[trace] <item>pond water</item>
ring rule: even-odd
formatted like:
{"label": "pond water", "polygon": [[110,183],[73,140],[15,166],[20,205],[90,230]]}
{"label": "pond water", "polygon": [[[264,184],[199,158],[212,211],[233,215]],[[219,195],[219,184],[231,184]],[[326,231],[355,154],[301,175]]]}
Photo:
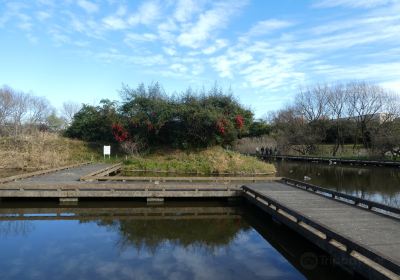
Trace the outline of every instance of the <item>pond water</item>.
{"label": "pond water", "polygon": [[61,208],[50,202],[25,203],[21,205],[4,201],[0,205],[0,263],[1,279],[204,279],[351,279],[350,275],[336,266],[332,262],[326,255],[304,239],[255,209],[242,205],[234,205],[217,202],[203,203],[168,202],[161,206],[147,206],[143,203],[135,202],[83,202],[78,206]]}
{"label": "pond water", "polygon": [[280,176],[304,181],[305,176],[312,178],[306,182],[330,189],[340,192],[385,204],[394,207],[400,208],[400,168],[366,166],[332,165],[320,163],[293,161],[277,161],[275,164],[278,172],[276,176]]}

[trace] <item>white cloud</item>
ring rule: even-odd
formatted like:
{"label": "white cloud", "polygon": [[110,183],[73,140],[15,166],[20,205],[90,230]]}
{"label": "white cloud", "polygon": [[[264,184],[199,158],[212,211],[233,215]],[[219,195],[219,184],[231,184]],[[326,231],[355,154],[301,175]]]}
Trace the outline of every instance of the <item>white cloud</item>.
{"label": "white cloud", "polygon": [[66,43],[70,43],[71,41],[70,37],[62,33],[59,29],[55,28],[52,28],[49,32],[52,39],[57,46],[58,46],[62,45]]}
{"label": "white cloud", "polygon": [[38,39],[37,37],[33,35],[28,33],[27,35],[26,35],[29,41],[33,44],[37,44],[39,40]]}
{"label": "white cloud", "polygon": [[193,64],[192,67],[191,73],[196,76],[202,74],[204,71],[205,70],[203,65],[198,63],[197,64]]}
{"label": "white cloud", "polygon": [[99,7],[95,4],[94,3],[87,0],[78,0],[77,5],[78,3],[78,6],[85,10],[88,13],[94,13],[98,11],[99,9]]}
{"label": "white cloud", "polygon": [[328,8],[340,6],[346,7],[357,8],[371,8],[379,6],[387,5],[396,2],[396,0],[321,0],[316,2],[313,6],[315,7],[322,8]]}
{"label": "white cloud", "polygon": [[164,41],[170,44],[175,43],[175,37],[174,32],[178,30],[178,27],[175,22],[170,19],[167,20],[167,21],[160,24],[157,27],[160,38]]}
{"label": "white cloud", "polygon": [[50,18],[51,18],[51,14],[48,12],[44,11],[40,11],[36,13],[37,19],[40,21],[44,21]]}
{"label": "white cloud", "polygon": [[33,26],[32,19],[31,17],[23,13],[17,13],[16,16],[18,20],[17,27],[22,30],[26,31],[30,31],[31,30]]}
{"label": "white cloud", "polygon": [[176,72],[181,73],[185,73],[189,70],[188,69],[185,65],[178,63],[174,64],[173,63],[170,67],[170,69]]}
{"label": "white cloud", "polygon": [[228,41],[223,39],[217,39],[213,45],[206,48],[202,50],[203,53],[207,55],[213,54],[214,53],[224,48],[228,45]]}
{"label": "white cloud", "polygon": [[193,15],[201,10],[199,5],[200,1],[196,0],[178,0],[174,14],[174,18],[179,22],[186,22],[192,19]]}
{"label": "white cloud", "polygon": [[211,59],[210,61],[212,65],[219,73],[220,77],[225,78],[233,78],[232,69],[233,64],[231,59],[228,56],[224,55],[223,56],[219,56]]}
{"label": "white cloud", "polygon": [[156,35],[152,33],[144,33],[140,34],[136,33],[129,33],[125,36],[124,41],[125,43],[129,45],[135,45],[135,43],[147,42],[151,42],[157,40],[157,35]]}
{"label": "white cloud", "polygon": [[117,50],[109,50],[111,51],[96,53],[84,53],[87,55],[91,55],[100,60],[107,63],[117,63],[129,65],[138,65],[142,66],[151,67],[156,65],[159,67],[166,64],[166,61],[163,55],[158,54],[154,55],[129,55],[121,53]]}
{"label": "white cloud", "polygon": [[103,23],[107,29],[116,30],[124,29],[128,28],[128,25],[125,20],[121,19],[120,17],[114,16],[109,16],[103,19]]}
{"label": "white cloud", "polygon": [[165,53],[171,56],[175,56],[177,53],[176,49],[172,47],[164,47],[162,48]]}
{"label": "white cloud", "polygon": [[154,1],[150,2],[146,1],[139,8],[137,12],[133,15],[129,17],[127,21],[130,26],[134,26],[138,24],[142,24],[147,25],[151,24],[159,18],[161,14],[161,12],[159,8],[159,3]]}
{"label": "white cloud", "polygon": [[281,20],[275,19],[267,19],[269,20],[260,21],[255,24],[249,31],[246,35],[249,36],[259,36],[267,34],[277,30],[283,29],[294,25],[294,23],[290,21]]}
{"label": "white cloud", "polygon": [[118,30],[127,29],[136,26],[140,24],[144,25],[148,25],[152,24],[158,20],[161,14],[158,2],[153,1],[149,2],[145,2],[139,6],[138,10],[134,13],[126,17],[127,12],[127,8],[124,6],[119,6],[115,14],[105,17],[102,21],[106,29],[113,30]]}
{"label": "white cloud", "polygon": [[215,4],[212,8],[200,14],[197,22],[188,26],[178,37],[177,40],[180,45],[192,48],[198,48],[204,44],[204,42],[211,38],[216,31],[220,29],[225,28],[231,17],[237,13],[246,3],[246,1],[235,2],[229,1],[224,2],[219,2]]}
{"label": "white cloud", "polygon": [[400,94],[400,80],[391,80],[389,81],[383,82],[382,81],[381,86],[385,88],[393,91],[399,94]]}
{"label": "white cloud", "polygon": [[119,6],[116,12],[116,15],[122,17],[120,16],[125,16],[127,12],[127,7],[123,5]]}

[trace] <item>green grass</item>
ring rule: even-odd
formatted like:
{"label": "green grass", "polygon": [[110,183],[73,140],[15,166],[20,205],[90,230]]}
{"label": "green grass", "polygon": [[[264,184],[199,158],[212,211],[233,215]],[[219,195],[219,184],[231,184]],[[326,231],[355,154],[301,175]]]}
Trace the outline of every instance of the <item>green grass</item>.
{"label": "green grass", "polygon": [[226,150],[220,147],[214,147],[203,150],[186,152],[179,150],[157,151],[141,157],[135,157],[125,161],[124,170],[131,170],[162,171],[166,172],[183,173],[213,174],[233,173],[240,175],[259,173],[265,173],[272,174],[276,171],[273,165],[259,160],[253,157],[242,155],[236,152]]}

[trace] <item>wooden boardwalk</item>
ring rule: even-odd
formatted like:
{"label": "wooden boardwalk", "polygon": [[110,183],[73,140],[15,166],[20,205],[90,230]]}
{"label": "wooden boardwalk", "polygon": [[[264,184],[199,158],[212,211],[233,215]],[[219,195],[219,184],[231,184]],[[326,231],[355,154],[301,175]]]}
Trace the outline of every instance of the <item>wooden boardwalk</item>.
{"label": "wooden boardwalk", "polygon": [[[165,198],[220,198],[243,197],[275,218],[329,253],[342,265],[353,269],[369,279],[400,279],[400,210],[320,188],[308,184],[287,179],[280,180],[269,177],[211,177],[207,178],[183,177],[129,177],[110,176],[118,171],[120,165],[100,164],[86,164],[79,166],[72,166],[51,171],[17,176],[0,181],[0,199],[17,197],[32,198],[58,198],[62,201],[76,203],[79,198],[146,198],[148,202],[161,202]],[[26,220],[26,214],[22,210],[20,217],[3,216],[0,220]],[[53,217],[43,217],[35,216],[30,219],[53,219]],[[113,214],[123,216],[127,214],[118,210]],[[70,219],[60,214],[56,219]],[[208,216],[216,213],[199,213]],[[161,215],[160,219],[166,218]]]}
{"label": "wooden boardwalk", "polygon": [[7,178],[0,182],[0,198],[58,198],[62,201],[76,201],[80,198],[146,198],[150,200],[153,198],[159,200],[164,198],[217,197],[237,197],[241,195],[241,187],[244,182],[253,182],[261,179],[265,181],[265,178],[257,177],[243,177],[239,178],[225,177],[204,177],[200,178],[192,177],[135,177],[131,178],[114,176],[108,176],[121,168],[120,164],[112,164],[88,164],[45,172],[35,173]]}
{"label": "wooden boardwalk", "polygon": [[382,215],[378,213],[329,198],[294,187],[281,182],[268,182],[251,184],[243,187],[244,197],[250,202],[255,204],[320,247],[365,276],[370,279],[400,279],[400,220]]}
{"label": "wooden boardwalk", "polygon": [[396,167],[400,167],[400,161],[380,160],[373,160],[351,159],[345,159],[333,157],[324,157],[302,156],[276,155],[253,155],[260,157],[265,160],[271,159],[282,160],[303,161],[323,163],[334,164],[340,164],[370,166],[375,166]]}

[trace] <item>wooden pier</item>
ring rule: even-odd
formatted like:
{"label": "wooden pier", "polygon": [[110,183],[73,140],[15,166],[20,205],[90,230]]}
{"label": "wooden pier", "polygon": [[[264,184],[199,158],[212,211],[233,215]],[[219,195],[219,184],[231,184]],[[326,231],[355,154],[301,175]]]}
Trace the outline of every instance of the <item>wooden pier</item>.
{"label": "wooden pier", "polygon": [[265,160],[271,159],[278,160],[304,161],[319,163],[336,164],[352,165],[361,166],[372,166],[393,167],[400,167],[400,161],[378,160],[373,160],[351,159],[346,159],[331,157],[323,157],[301,156],[279,155],[257,155],[253,154]]}
{"label": "wooden pier", "polygon": [[259,183],[243,186],[243,196],[251,203],[255,204],[284,224],[291,228],[335,257],[340,263],[350,267],[369,279],[400,279],[400,222],[398,218],[389,216],[385,212],[379,213],[368,207],[361,206],[357,203],[351,204],[347,201],[343,201],[289,185],[282,181],[278,182]]}
{"label": "wooden pier", "polygon": [[3,183],[0,183],[0,198],[58,198],[62,202],[72,203],[76,202],[81,198],[143,198],[149,201],[158,201],[165,198],[224,198],[239,197],[241,194],[241,187],[243,183],[261,180],[265,181],[267,177],[262,178],[244,177],[240,178],[224,177],[219,178],[215,177],[172,177],[168,178],[162,177],[136,177],[130,178],[114,176],[109,176],[122,168],[120,164],[111,165],[109,164],[83,164],[83,165],[56,170],[52,172],[35,173],[30,175],[15,176],[10,179],[3,179]]}
{"label": "wooden pier", "polygon": [[[3,179],[0,183],[0,203],[2,198],[56,198],[65,203],[77,203],[80,198],[143,198],[150,202],[160,203],[167,198],[242,198],[266,212],[280,222],[306,238],[333,256],[339,265],[350,268],[369,279],[400,279],[400,209],[391,207],[297,181],[270,177],[121,177],[116,174],[121,166],[106,164],[83,164],[83,165],[57,169],[50,172],[42,172]],[[19,217],[4,217],[0,219],[26,219],[24,213]],[[59,214],[58,219],[69,219]],[[40,219],[39,215],[30,219]]]}

